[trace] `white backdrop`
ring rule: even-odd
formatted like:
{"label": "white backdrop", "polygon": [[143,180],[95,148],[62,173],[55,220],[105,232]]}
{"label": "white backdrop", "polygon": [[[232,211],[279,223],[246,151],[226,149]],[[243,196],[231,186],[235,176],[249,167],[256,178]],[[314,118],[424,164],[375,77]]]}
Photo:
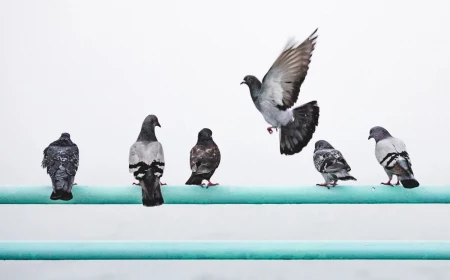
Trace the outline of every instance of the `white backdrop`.
{"label": "white backdrop", "polygon": [[[323,181],[312,164],[314,141],[326,139],[344,154],[358,180],[351,185],[378,184],[388,178],[374,157],[374,142],[367,140],[370,127],[380,124],[406,143],[417,179],[423,185],[445,185],[447,181],[448,129],[450,36],[448,32],[450,3],[446,1],[277,1],[108,1],[19,1],[0,1],[0,128],[3,136],[0,141],[0,185],[48,185],[50,180],[40,165],[43,149],[63,132],[69,132],[80,149],[80,166],[76,181],[80,185],[129,185],[133,179],[127,168],[129,147],[135,141],[145,115],[157,114],[162,126],[155,133],[165,149],[166,169],[163,181],[173,185],[183,184],[189,176],[189,150],[195,144],[198,130],[209,127],[222,153],[222,161],[212,180],[224,185],[312,185]],[[330,206],[166,206],[150,209],[138,206],[0,206],[0,239],[367,239],[447,239],[450,227],[445,223],[449,207],[428,205]],[[443,262],[176,262],[114,262],[115,273],[110,262],[4,262],[0,264],[0,274],[12,279],[91,279],[147,279],[153,277],[168,279],[295,279],[301,276],[316,279],[440,279],[441,275],[450,275],[450,267]],[[300,154],[288,157],[279,155],[278,136],[268,134],[264,120],[252,103],[247,86],[239,85],[245,75],[252,74],[262,79],[291,35],[303,41],[318,26],[319,37],[307,77],[302,86],[297,106],[316,99],[321,109],[319,125],[313,139]],[[69,217],[71,222],[59,222]]]}

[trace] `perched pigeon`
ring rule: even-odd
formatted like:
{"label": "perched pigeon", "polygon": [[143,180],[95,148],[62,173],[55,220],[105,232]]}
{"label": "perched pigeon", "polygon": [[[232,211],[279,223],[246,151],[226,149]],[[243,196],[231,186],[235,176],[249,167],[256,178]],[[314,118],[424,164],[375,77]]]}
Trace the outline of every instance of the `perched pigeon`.
{"label": "perched pigeon", "polygon": [[69,133],[62,133],[59,139],[51,143],[43,152],[44,156],[42,163],[42,168],[47,168],[47,171],[52,181],[53,192],[49,198],[53,200],[61,200],[68,201],[73,198],[71,191],[74,184],[75,176],[78,169],[79,161],[79,150],[76,144],[71,141]]}
{"label": "perched pigeon", "polygon": [[376,142],[375,153],[376,158],[387,174],[389,178],[389,181],[380,184],[393,186],[391,182],[393,175],[397,175],[397,181],[396,185],[402,184],[406,188],[414,188],[419,186],[419,182],[414,177],[411,161],[406,149],[406,147],[403,141],[394,137],[383,127],[376,126],[371,129],[368,139],[374,138]]}
{"label": "perched pigeon", "polygon": [[187,180],[186,185],[199,185],[203,187],[202,181],[207,179],[208,183],[206,187],[218,185],[218,184],[211,183],[210,179],[218,167],[220,163],[221,157],[220,151],[218,147],[212,138],[212,131],[207,128],[203,128],[198,134],[198,140],[195,146],[191,149],[190,154],[190,165],[192,173],[189,179]]}
{"label": "perched pigeon", "polygon": [[315,167],[321,174],[325,180],[325,183],[316,185],[321,186],[326,186],[329,190],[329,185],[333,186],[337,185],[338,180],[357,180],[348,173],[352,170],[339,150],[337,150],[330,144],[324,140],[320,140],[315,143],[315,148],[313,158]]}
{"label": "perched pigeon", "polygon": [[163,175],[164,167],[165,166],[163,149],[161,144],[157,139],[155,135],[155,127],[160,125],[158,119],[155,115],[148,115],[144,121],[140,133],[136,142],[131,146],[129,156],[129,172],[133,174],[136,180],[138,180],[142,190],[142,204],[147,207],[158,206],[164,204],[164,200],[162,196],[160,179]]}
{"label": "perched pigeon", "polygon": [[292,155],[300,152],[308,143],[311,139],[318,123],[319,115],[319,108],[316,101],[312,101],[290,110],[287,110],[294,105],[298,98],[300,87],[305,79],[317,38],[316,34],[317,28],[306,40],[297,46],[297,43],[292,41],[288,43],[283,51],[263,78],[262,83],[255,76],[249,75],[245,76],[241,84],[247,84],[250,90],[251,97],[256,107],[271,126],[267,128],[268,132],[273,133],[272,128],[276,129],[280,128],[280,154]]}

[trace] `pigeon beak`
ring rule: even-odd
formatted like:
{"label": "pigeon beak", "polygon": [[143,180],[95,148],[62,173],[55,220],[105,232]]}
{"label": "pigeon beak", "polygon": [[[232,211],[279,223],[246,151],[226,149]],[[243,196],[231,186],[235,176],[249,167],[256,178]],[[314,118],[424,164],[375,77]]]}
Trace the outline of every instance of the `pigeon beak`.
{"label": "pigeon beak", "polygon": [[373,137],[371,136],[369,136],[368,139],[369,140]]}
{"label": "pigeon beak", "polygon": [[161,126],[158,121],[155,126],[157,126],[161,128]]}
{"label": "pigeon beak", "polygon": [[245,84],[247,83],[244,81],[243,80],[240,84],[240,85]]}

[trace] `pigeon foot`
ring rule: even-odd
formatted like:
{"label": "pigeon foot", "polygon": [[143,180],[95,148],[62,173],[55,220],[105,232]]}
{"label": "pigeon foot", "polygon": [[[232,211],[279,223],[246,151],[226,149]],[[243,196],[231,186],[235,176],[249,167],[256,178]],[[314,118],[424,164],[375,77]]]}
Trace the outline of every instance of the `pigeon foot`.
{"label": "pigeon foot", "polygon": [[276,127],[268,127],[267,130],[269,133],[270,134],[274,133],[273,132],[273,130],[271,129],[275,128],[275,129],[278,133],[278,128]]}
{"label": "pigeon foot", "polygon": [[320,184],[316,184],[316,186],[320,186],[327,187],[329,189],[331,188],[327,185],[329,184],[325,182],[325,183]]}
{"label": "pigeon foot", "polygon": [[137,183],[136,181],[131,184],[133,185],[138,185],[139,186],[140,185],[138,181]]}
{"label": "pigeon foot", "polygon": [[163,185],[167,185],[167,184],[160,181],[160,185],[163,186]]}
{"label": "pigeon foot", "polygon": [[[207,182],[209,183],[205,185],[207,189],[208,188],[211,186],[216,186],[220,184],[216,183],[213,183],[210,181]],[[202,183],[202,188],[204,186]]]}
{"label": "pigeon foot", "polygon": [[391,182],[391,180],[390,180],[386,182],[381,182],[382,185],[386,185],[393,186]]}

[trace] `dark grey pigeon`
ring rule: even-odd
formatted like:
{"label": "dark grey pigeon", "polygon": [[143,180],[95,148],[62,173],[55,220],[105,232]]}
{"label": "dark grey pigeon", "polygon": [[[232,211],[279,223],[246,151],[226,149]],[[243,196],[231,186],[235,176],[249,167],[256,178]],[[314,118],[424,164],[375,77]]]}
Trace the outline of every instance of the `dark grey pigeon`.
{"label": "dark grey pigeon", "polygon": [[315,143],[315,148],[313,158],[315,166],[318,172],[322,175],[325,180],[325,183],[317,184],[319,186],[326,186],[329,190],[329,185],[333,186],[337,185],[337,181],[340,180],[346,181],[347,180],[357,180],[348,173],[352,170],[339,150],[337,150],[330,144],[324,140],[320,140]]}
{"label": "dark grey pigeon", "polygon": [[158,118],[154,115],[148,115],[144,121],[140,133],[136,142],[131,146],[129,156],[129,172],[133,174],[136,180],[138,180],[142,190],[142,204],[147,207],[158,206],[164,204],[164,200],[161,191],[161,184],[160,179],[163,175],[165,163],[163,149],[161,144],[157,139],[155,133],[155,126],[162,127],[159,123]]}
{"label": "dark grey pigeon", "polygon": [[251,97],[256,107],[271,126],[267,128],[268,132],[273,133],[272,128],[276,129],[280,128],[280,154],[291,155],[298,153],[309,143],[318,124],[319,114],[319,108],[316,101],[312,101],[290,110],[287,110],[294,105],[298,98],[301,86],[306,77],[310,62],[317,38],[316,34],[317,28],[305,41],[298,45],[297,42],[292,41],[288,43],[283,51],[263,78],[262,83],[255,76],[247,75],[241,84],[247,84],[250,90]]}
{"label": "dark grey pigeon", "polygon": [[220,151],[218,147],[212,138],[212,131],[207,128],[203,128],[198,134],[198,140],[195,146],[191,149],[190,154],[190,165],[192,173],[189,179],[187,180],[186,185],[199,185],[203,187],[203,179],[208,181],[206,187],[218,185],[217,183],[212,183],[210,179],[218,167],[220,163],[221,157]]}
{"label": "dark grey pigeon", "polygon": [[60,138],[49,145],[43,152],[44,156],[42,163],[42,168],[47,168],[47,172],[51,178],[53,190],[50,199],[55,200],[61,200],[68,201],[73,198],[71,191],[74,184],[75,177],[79,164],[79,150],[76,144],[71,141],[69,133],[62,133]]}
{"label": "dark grey pigeon", "polygon": [[393,175],[397,175],[397,181],[396,185],[402,184],[404,188],[414,188],[419,186],[419,182],[415,179],[410,158],[403,141],[392,136],[385,128],[378,126],[371,128],[368,139],[374,138],[376,143],[375,150],[375,154],[376,158],[385,171],[389,178],[389,180],[385,183],[383,182],[380,184],[393,186],[391,182]]}

